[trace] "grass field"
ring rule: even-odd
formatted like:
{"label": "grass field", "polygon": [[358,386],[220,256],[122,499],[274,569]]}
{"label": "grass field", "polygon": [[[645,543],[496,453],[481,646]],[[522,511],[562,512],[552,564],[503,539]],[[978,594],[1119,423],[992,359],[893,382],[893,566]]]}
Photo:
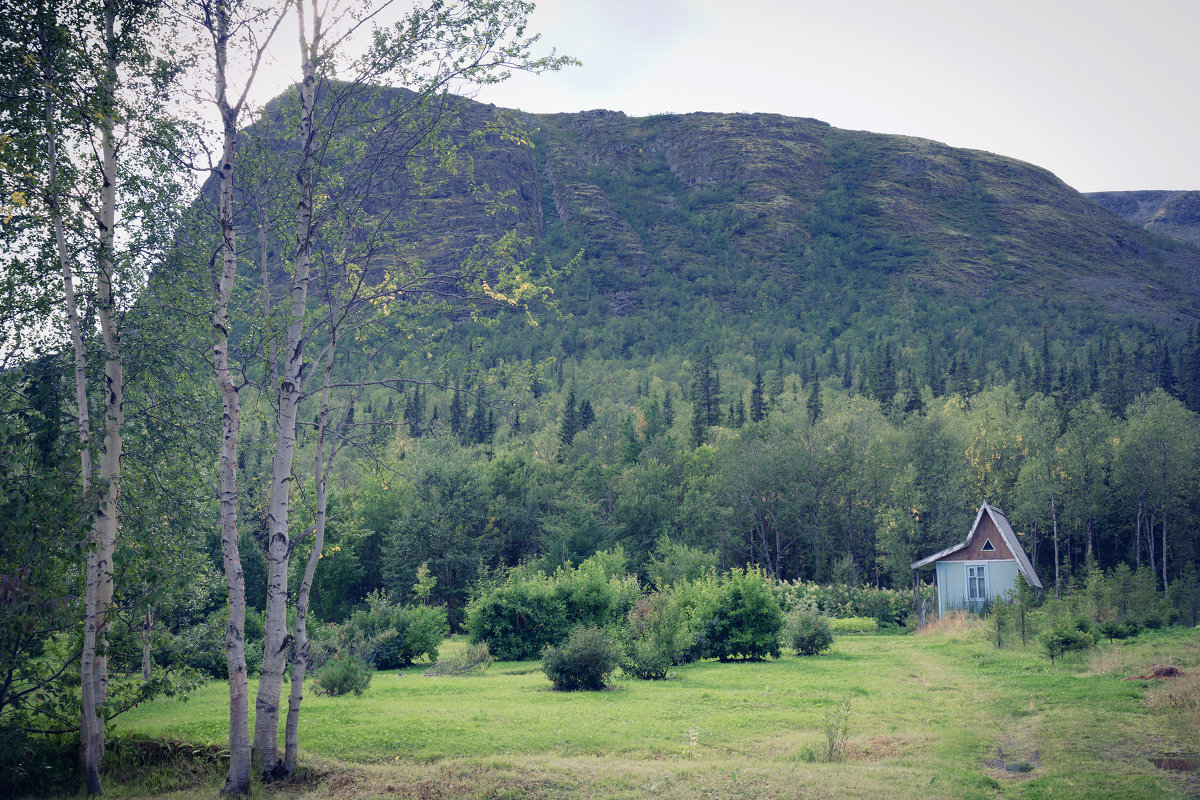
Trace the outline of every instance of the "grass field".
{"label": "grass field", "polygon": [[[1148,758],[1200,753],[1200,630],[1155,631],[1129,643],[1105,646],[1052,666],[1031,647],[995,649],[978,627],[951,626],[916,636],[843,636],[822,656],[743,664],[707,662],[681,667],[666,681],[648,682],[616,677],[610,690],[593,693],[555,693],[535,662],[497,663],[483,676],[427,679],[419,668],[376,675],[365,695],[331,698],[307,692],[301,726],[303,776],[287,785],[255,790],[258,796],[368,798],[997,798],[1164,798],[1200,796],[1198,774],[1160,770]],[[226,741],[227,688],[211,682],[184,701],[163,699],[124,716],[115,727],[117,737],[169,739],[220,746]],[[220,764],[197,770],[143,769],[117,745],[110,796],[212,797],[221,782]],[[825,762],[826,728],[848,698],[847,736],[841,757]],[[1171,663],[1193,674],[1167,681],[1125,680],[1157,663]]]}

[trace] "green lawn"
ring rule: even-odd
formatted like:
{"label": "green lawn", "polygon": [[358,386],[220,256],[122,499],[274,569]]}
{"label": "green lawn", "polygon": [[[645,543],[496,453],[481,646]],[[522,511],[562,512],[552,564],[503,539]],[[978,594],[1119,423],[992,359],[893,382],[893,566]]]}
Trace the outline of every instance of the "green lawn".
{"label": "green lawn", "polygon": [[[535,662],[496,664],[482,677],[425,678],[419,668],[377,675],[363,697],[327,698],[308,691],[300,729],[303,759],[314,767],[307,781],[282,790],[298,796],[675,798],[906,797],[1152,798],[1189,796],[1199,788],[1186,774],[1161,772],[1147,760],[1154,755],[1200,752],[1195,711],[1176,711],[1179,701],[1162,697],[1163,686],[1123,679],[1165,662],[1200,672],[1200,631],[1153,632],[1132,643],[1105,647],[1052,667],[1033,648],[996,650],[978,629],[912,636],[843,636],[825,655],[746,664],[706,662],[681,668],[667,681],[646,682],[618,677],[608,692],[554,693]],[[193,693],[189,701],[165,700],[145,705],[119,720],[117,733],[221,744],[226,739],[227,688],[214,682]],[[849,730],[845,756],[832,763],[821,762],[827,709],[849,696]],[[111,787],[115,796],[136,796],[145,786]],[[215,784],[194,789],[187,796],[211,796]]]}

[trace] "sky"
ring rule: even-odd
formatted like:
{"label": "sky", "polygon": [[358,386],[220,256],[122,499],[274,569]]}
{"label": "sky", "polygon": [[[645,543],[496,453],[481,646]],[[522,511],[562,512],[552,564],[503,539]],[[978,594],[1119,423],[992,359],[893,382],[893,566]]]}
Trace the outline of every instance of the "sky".
{"label": "sky", "polygon": [[519,75],[478,95],[478,99],[531,112],[570,112],[604,107],[634,116],[689,111],[766,112],[819,119],[841,128],[918,136],[1022,159],[1048,169],[1077,190],[1199,189],[1200,63],[1196,42],[1200,27],[1200,0],[689,0],[540,0],[530,28],[542,34],[544,44],[581,60],[583,65],[541,76]]}

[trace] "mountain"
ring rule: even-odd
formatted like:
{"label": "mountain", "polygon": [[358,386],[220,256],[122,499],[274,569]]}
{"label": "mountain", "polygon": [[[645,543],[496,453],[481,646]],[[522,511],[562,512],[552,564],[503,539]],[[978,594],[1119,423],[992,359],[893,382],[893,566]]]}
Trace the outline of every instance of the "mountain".
{"label": "mountain", "polygon": [[[481,316],[417,307],[418,321],[341,339],[347,374],[379,376],[349,407],[357,429],[406,479],[376,484],[374,459],[345,460],[342,489],[358,496],[365,531],[341,584],[344,612],[374,588],[407,594],[423,560],[439,578],[435,596],[460,615],[478,571],[537,559],[549,569],[619,544],[635,566],[674,542],[720,554],[722,564],[770,563],[781,577],[909,585],[911,559],[956,541],[982,499],[1012,507],[1040,570],[1081,563],[1092,550],[1090,494],[1065,492],[1071,513],[1045,485],[1049,448],[1062,437],[1094,443],[1080,459],[1111,468],[1127,422],[1161,407],[1190,432],[1200,398],[1200,249],[1134,225],[1033,164],[919,139],[837,129],[816,120],[765,114],[700,113],[632,118],[612,110],[528,116],[463,100],[446,134],[459,159],[406,151],[401,162],[367,123],[352,140],[322,152],[358,155],[353,169],[324,163],[317,211],[335,221],[345,203],[364,202],[362,219],[390,224],[375,274],[403,259],[432,267],[447,280],[476,243],[516,231],[537,280],[551,282],[563,314],[491,308]],[[1110,566],[1143,546],[1126,538],[1140,489],[1128,475],[1110,471],[1094,483],[1107,493],[1095,525],[1101,561]],[[286,103],[279,103],[257,131],[271,153],[287,159]],[[262,486],[262,428],[246,425],[244,486]],[[345,251],[337,224],[322,229],[317,253],[338,267]],[[1193,502],[1169,552],[1193,553]],[[364,115],[368,123],[409,95],[387,90]],[[254,206],[246,204],[246,243],[256,243]],[[1063,530],[1069,547],[1051,550],[1047,532]],[[494,125],[504,116],[522,121],[524,132]],[[277,207],[287,215],[285,167]]]}
{"label": "mountain", "polygon": [[1200,246],[1200,191],[1151,191],[1106,192],[1090,193],[1086,196],[1135,225],[1143,228],[1181,241]]}
{"label": "mountain", "polygon": [[[448,135],[461,157],[456,167],[416,192],[405,163],[364,136],[360,165],[335,179],[339,187],[377,186],[367,211],[396,221],[391,237],[439,272],[452,272],[476,243],[516,231],[534,264],[574,265],[567,275],[551,278],[565,316],[548,315],[533,329],[519,313],[488,329],[460,315],[408,368],[422,374],[438,363],[469,384],[482,366],[592,362],[579,377],[630,371],[629,388],[649,380],[632,374],[653,363],[659,377],[686,386],[686,368],[707,344],[731,379],[747,379],[782,357],[808,375],[858,381],[871,364],[890,364],[892,374],[935,390],[978,388],[1032,374],[1033,365],[1054,363],[1055,373],[1039,383],[1095,391],[1106,363],[1127,360],[1143,385],[1146,376],[1170,369],[1200,317],[1200,248],[1140,227],[1070,187],[1045,169],[1007,157],[909,137],[837,129],[817,120],[768,114],[696,113],[635,118],[613,111],[528,115],[460,99]],[[291,112],[287,96],[270,105],[254,136],[286,160],[291,144],[281,136]],[[405,90],[384,89],[371,111],[412,102]],[[500,118],[517,119],[526,131],[499,133]],[[426,165],[426,179],[445,163]]]}
{"label": "mountain", "polygon": [[[968,303],[1032,304],[1036,308],[1080,309],[1098,319],[1129,318],[1174,329],[1190,327],[1200,315],[1200,250],[1158,234],[1172,232],[1198,218],[1200,194],[1084,197],[1042,168],[994,154],[958,149],[927,140],[835,128],[816,120],[765,114],[696,113],[633,118],[612,110],[528,116],[462,100],[453,137],[474,162],[471,172],[452,175],[431,194],[416,200],[399,174],[388,177],[392,211],[414,215],[405,235],[435,266],[453,265],[480,236],[494,237],[513,229],[534,240],[537,250],[561,256],[582,248],[586,257],[573,285],[589,299],[602,297],[613,315],[628,317],[684,287],[693,300],[709,298],[724,312],[754,305],[745,282],[764,283],[773,299],[798,312],[810,310],[813,287],[838,295],[906,291]],[[491,134],[483,145],[469,136],[498,115],[516,115],[532,130],[531,144]],[[267,108],[271,128],[289,112],[282,98]],[[479,202],[472,188],[484,186],[505,210]],[[407,92],[385,89],[379,103],[406,102]],[[367,159],[377,169],[395,169],[380,159]]]}

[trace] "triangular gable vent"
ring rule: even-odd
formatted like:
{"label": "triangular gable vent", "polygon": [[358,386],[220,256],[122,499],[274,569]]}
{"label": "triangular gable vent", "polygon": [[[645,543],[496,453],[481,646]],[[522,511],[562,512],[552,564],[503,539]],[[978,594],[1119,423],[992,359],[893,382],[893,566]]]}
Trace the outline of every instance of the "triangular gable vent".
{"label": "triangular gable vent", "polygon": [[994,551],[995,549],[991,542],[990,539],[986,539],[981,549],[981,550],[985,552],[990,551]]}

